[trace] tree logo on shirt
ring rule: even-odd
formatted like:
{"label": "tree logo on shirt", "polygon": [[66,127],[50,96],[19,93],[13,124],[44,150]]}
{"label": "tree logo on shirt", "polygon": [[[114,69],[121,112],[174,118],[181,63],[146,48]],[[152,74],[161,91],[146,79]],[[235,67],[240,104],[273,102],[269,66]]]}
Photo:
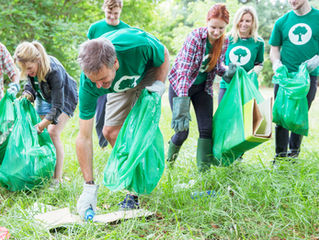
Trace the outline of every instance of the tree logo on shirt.
{"label": "tree logo on shirt", "polygon": [[243,46],[237,46],[230,50],[229,56],[230,62],[241,66],[246,64],[250,61],[251,55],[251,53],[249,49]]}
{"label": "tree logo on shirt", "polygon": [[201,66],[199,70],[202,74],[204,72],[208,69],[209,55],[210,54],[208,54],[204,56],[202,62]]}
{"label": "tree logo on shirt", "polygon": [[125,91],[129,89],[131,89],[137,86],[137,81],[140,77],[140,75],[135,75],[137,76],[124,76],[122,77],[115,83],[114,88],[113,88],[115,92],[121,92]]}
{"label": "tree logo on shirt", "polygon": [[293,44],[298,45],[303,45],[305,44],[311,39],[312,35],[312,31],[310,27],[306,24],[302,23],[299,23],[290,28],[288,36],[289,36],[289,39]]}

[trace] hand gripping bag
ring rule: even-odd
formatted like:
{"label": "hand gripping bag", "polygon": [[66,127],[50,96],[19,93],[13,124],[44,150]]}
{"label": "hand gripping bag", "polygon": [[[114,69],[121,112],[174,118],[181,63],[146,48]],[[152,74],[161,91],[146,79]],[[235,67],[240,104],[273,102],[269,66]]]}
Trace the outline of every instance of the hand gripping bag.
{"label": "hand gripping bag", "polygon": [[27,99],[17,100],[14,102],[17,118],[14,124],[8,143],[3,161],[0,167],[0,185],[11,191],[26,190],[30,190],[34,187],[42,183],[43,181],[52,177],[54,172],[56,160],[55,148],[47,130],[38,135],[34,126],[41,120],[30,103]]}
{"label": "hand gripping bag", "polygon": [[163,137],[159,128],[159,123],[161,111],[161,99],[159,95],[155,93],[151,93],[144,89],[132,110],[128,115],[120,131],[114,147],[104,170],[104,185],[113,191],[126,189],[141,194],[147,194],[151,193],[158,183],[164,171],[164,146]]}

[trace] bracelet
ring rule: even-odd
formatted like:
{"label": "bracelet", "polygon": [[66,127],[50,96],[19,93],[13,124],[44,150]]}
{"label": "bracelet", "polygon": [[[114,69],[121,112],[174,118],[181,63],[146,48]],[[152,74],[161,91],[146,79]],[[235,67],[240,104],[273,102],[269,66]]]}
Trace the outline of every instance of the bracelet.
{"label": "bracelet", "polygon": [[85,183],[90,185],[94,185],[94,180],[90,180],[92,181],[86,181]]}

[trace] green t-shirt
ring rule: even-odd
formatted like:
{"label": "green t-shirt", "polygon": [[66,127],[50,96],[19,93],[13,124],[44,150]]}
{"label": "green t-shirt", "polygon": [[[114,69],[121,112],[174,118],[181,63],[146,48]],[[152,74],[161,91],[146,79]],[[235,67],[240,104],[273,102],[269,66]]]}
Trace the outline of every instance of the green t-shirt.
{"label": "green t-shirt", "polygon": [[[229,63],[233,63],[238,65],[244,68],[248,73],[257,64],[263,63],[264,59],[264,42],[262,38],[258,37],[257,41],[254,40],[254,38],[238,38],[237,42],[234,42],[232,37],[230,35],[229,40],[229,46],[226,52],[225,57],[225,64],[229,66]],[[220,88],[227,88],[227,84],[224,80],[220,80]]]}
{"label": "green t-shirt", "polygon": [[98,97],[108,93],[121,92],[136,87],[140,82],[144,76],[146,71],[151,67],[160,67],[164,62],[164,45],[155,37],[137,28],[125,28],[120,30],[107,33],[101,36],[106,38],[111,41],[115,48],[119,64],[119,68],[116,72],[116,75],[110,88],[107,89],[103,88],[97,88],[95,83],[91,82],[91,80],[87,78],[83,72],[82,73],[80,79],[79,100],[80,118],[88,120],[94,116]]}
{"label": "green t-shirt", "polygon": [[210,60],[209,54],[210,50],[212,47],[211,43],[210,43],[208,38],[207,37],[206,43],[206,47],[205,54],[203,58],[201,66],[199,70],[199,73],[193,85],[198,85],[206,81],[207,79],[207,73],[206,71],[208,67],[208,64]]}
{"label": "green t-shirt", "polygon": [[91,25],[88,31],[87,35],[88,39],[95,39],[99,37],[108,32],[125,28],[129,28],[130,26],[127,24],[121,21],[120,22],[118,25],[114,26],[108,24],[105,19],[103,19],[101,20],[96,22]]}
{"label": "green t-shirt", "polygon": [[[301,16],[296,15],[293,10],[287,13],[276,21],[269,42],[270,45],[275,46],[281,46],[281,60],[283,64],[287,67],[289,72],[294,72],[298,71],[299,65],[305,61],[313,57],[314,55],[319,54],[319,10],[312,8],[308,14]],[[314,72],[310,75],[318,76],[318,73]]]}
{"label": "green t-shirt", "polygon": [[39,97],[43,100],[45,100],[45,98],[44,98],[41,90],[40,89],[39,82],[37,76],[36,76],[32,79],[34,79],[34,88],[37,93],[38,97]]}

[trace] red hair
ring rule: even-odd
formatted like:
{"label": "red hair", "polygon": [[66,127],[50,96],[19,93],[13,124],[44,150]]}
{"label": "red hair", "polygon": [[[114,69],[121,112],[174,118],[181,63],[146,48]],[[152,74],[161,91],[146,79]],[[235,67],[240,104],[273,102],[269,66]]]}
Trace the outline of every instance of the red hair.
{"label": "red hair", "polygon": [[[216,40],[210,52],[210,58],[211,58],[208,64],[208,67],[207,72],[210,72],[215,67],[220,56],[222,51],[222,47],[224,42],[225,34],[223,34],[220,38]],[[216,19],[220,19],[227,23],[228,25],[229,21],[229,13],[224,4],[214,4],[208,12],[207,17],[207,22],[214,18]]]}

